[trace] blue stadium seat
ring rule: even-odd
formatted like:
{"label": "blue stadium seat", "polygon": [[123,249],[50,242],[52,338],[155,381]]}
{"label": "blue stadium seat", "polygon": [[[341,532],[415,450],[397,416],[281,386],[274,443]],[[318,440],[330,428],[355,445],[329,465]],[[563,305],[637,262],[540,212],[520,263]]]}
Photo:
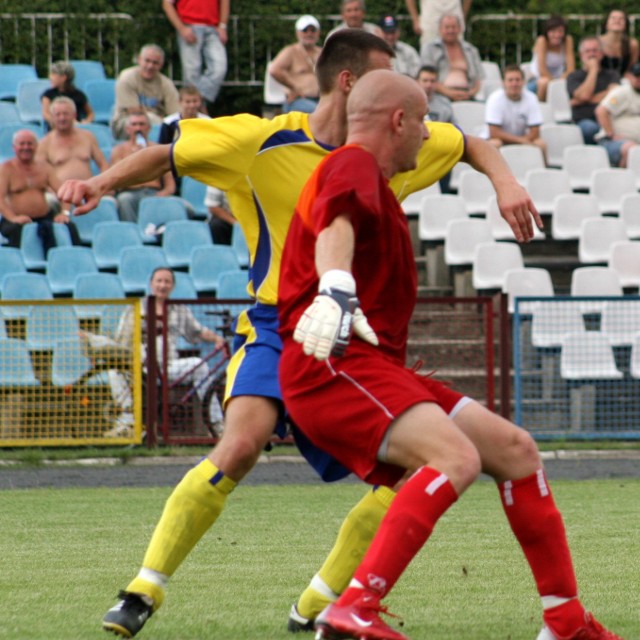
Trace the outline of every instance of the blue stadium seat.
{"label": "blue stadium seat", "polygon": [[76,127],[87,130],[94,135],[100,148],[105,154],[110,156],[114,141],[111,131],[108,125],[94,122],[92,123],[78,123]]}
{"label": "blue stadium seat", "polygon": [[97,265],[99,269],[118,269],[120,262],[120,254],[124,247],[142,247],[142,241],[137,224],[132,222],[128,222],[112,221],[113,222],[102,222],[97,224],[94,229],[92,247]]}
{"label": "blue stadium seat", "polygon": [[[44,274],[36,273],[13,273],[5,276],[2,281],[2,297],[3,301],[27,300],[28,301],[53,299],[53,294],[49,286],[47,278]],[[3,314],[6,319],[12,319],[25,318],[28,314],[30,305],[3,305]]]}
{"label": "blue stadium seat", "polygon": [[75,77],[74,79],[74,83],[77,88],[83,91],[86,83],[93,80],[102,80],[106,79],[106,73],[103,63],[99,61],[85,60],[69,60],[69,62],[73,68]]}
{"label": "blue stadium seat", "polygon": [[100,202],[96,208],[88,213],[80,216],[73,217],[73,221],[83,244],[91,245],[93,242],[94,231],[97,224],[108,222],[119,222],[117,206],[114,200],[110,198],[102,198]]}
{"label": "blue stadium seat", "polygon": [[[33,223],[25,224],[22,231],[20,249],[27,269],[32,270],[41,270],[46,268],[46,260],[43,247],[42,242],[37,232],[37,224]],[[66,224],[54,224],[53,227],[57,247],[70,246],[72,245],[70,233]]]}
{"label": "blue stadium seat", "polygon": [[0,338],[0,361],[3,365],[0,369],[0,388],[23,388],[36,387],[40,385],[34,373],[31,361],[30,354],[24,341],[16,338]]}
{"label": "blue stadium seat", "polygon": [[221,272],[232,270],[236,270],[240,269],[235,252],[232,247],[224,245],[210,245],[212,246],[197,247],[193,249],[190,262],[189,271],[194,285],[198,293],[205,292],[215,292],[218,287],[218,279]]}
{"label": "blue stadium seat", "polygon": [[83,89],[94,111],[95,116],[93,121],[100,123],[109,124],[115,103],[115,79],[91,80],[86,82]]}
{"label": "blue stadium seat", "polygon": [[17,90],[16,100],[16,104],[20,117],[23,122],[31,122],[39,124],[43,124],[41,101],[41,97],[44,92],[52,86],[48,80],[34,79],[36,80],[24,80],[19,82]]}
{"label": "blue stadium seat", "polygon": [[145,292],[152,273],[154,269],[167,265],[166,258],[163,250],[159,247],[151,247],[147,246],[139,247],[125,247],[122,251],[120,257],[120,265],[118,271],[122,284],[126,294],[137,294]]}
{"label": "blue stadium seat", "polygon": [[2,313],[2,309],[0,307],[0,339],[3,339],[7,337],[6,327],[4,317]]}
{"label": "blue stadium seat", "polygon": [[47,261],[46,273],[50,287],[54,295],[72,295],[76,279],[79,274],[97,273],[98,269],[91,248],[72,246],[70,247],[55,247],[50,250]]}
{"label": "blue stadium seat", "polygon": [[[5,275],[12,273],[23,273],[27,271],[20,249],[11,247],[2,247],[0,250],[0,283]],[[2,292],[0,290],[0,297],[2,296]]]}
{"label": "blue stadium seat", "polygon": [[216,292],[216,297],[220,299],[250,299],[247,291],[248,273],[245,269],[234,270],[226,271],[219,274],[218,285]]}
{"label": "blue stadium seat", "polygon": [[36,351],[53,350],[57,341],[66,338],[77,338],[79,334],[79,322],[73,307],[64,305],[46,305],[33,305],[26,319],[26,343],[29,350]]}
{"label": "blue stadium seat", "polygon": [[[98,272],[80,275],[76,278],[73,291],[73,298],[77,300],[91,300],[118,299],[124,299],[126,295],[118,274]],[[87,304],[85,305],[76,305],[75,309],[79,318],[100,318],[104,304]]]}
{"label": "blue stadium seat", "polygon": [[207,219],[208,215],[208,210],[204,203],[207,187],[204,183],[198,181],[188,176],[184,176],[181,180],[180,196],[189,202],[198,218]]}
{"label": "blue stadium seat", "polygon": [[15,100],[17,95],[17,90],[19,82],[26,80],[35,80],[38,78],[36,70],[33,65],[23,64],[0,64],[0,100]]}
{"label": "blue stadium seat", "polygon": [[173,196],[163,197],[158,197],[152,196],[141,199],[138,212],[138,224],[143,242],[149,244],[158,243],[158,236],[147,234],[145,231],[150,224],[157,228],[171,221],[188,220],[188,215],[185,203],[181,198]]}
{"label": "blue stadium seat", "polygon": [[207,246],[213,244],[208,224],[203,221],[187,220],[181,221],[172,221],[167,223],[164,233],[162,235],[162,247],[165,253],[169,265],[173,268],[188,267],[190,260],[192,249],[198,246]]}
{"label": "blue stadium seat", "polygon": [[86,354],[79,336],[76,335],[64,338],[56,341],[53,347],[51,366],[51,383],[57,387],[65,387],[76,384],[91,371],[92,365]]}
{"label": "blue stadium seat", "polygon": [[[20,120],[19,113],[15,104],[16,103],[0,100],[0,123],[5,124],[20,124]],[[1,64],[0,66],[0,74],[1,72]]]}

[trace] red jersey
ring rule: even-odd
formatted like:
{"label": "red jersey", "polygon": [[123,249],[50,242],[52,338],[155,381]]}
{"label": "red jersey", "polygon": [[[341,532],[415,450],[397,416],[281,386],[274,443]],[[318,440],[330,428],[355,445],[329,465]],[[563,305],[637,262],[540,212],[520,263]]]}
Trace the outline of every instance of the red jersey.
{"label": "red jersey", "polygon": [[220,23],[219,8],[219,0],[174,0],[174,4],[177,12],[183,23],[190,25],[201,25],[216,26]]}
{"label": "red jersey", "polygon": [[340,214],[349,214],[355,233],[355,248],[352,269],[362,310],[380,340],[378,350],[404,366],[408,328],[417,295],[417,277],[411,240],[406,216],[372,154],[355,144],[340,148],[328,155],[317,167],[302,192],[287,237],[282,259],[279,287],[279,301],[280,333],[283,340],[290,338],[300,317],[318,292],[319,279],[315,266],[315,245],[318,234]]}

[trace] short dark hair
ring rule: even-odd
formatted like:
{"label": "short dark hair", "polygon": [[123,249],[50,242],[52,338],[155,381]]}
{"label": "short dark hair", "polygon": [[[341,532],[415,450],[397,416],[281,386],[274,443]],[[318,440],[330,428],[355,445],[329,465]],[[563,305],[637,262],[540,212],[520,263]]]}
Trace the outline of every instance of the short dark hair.
{"label": "short dark hair", "polygon": [[510,64],[505,67],[503,73],[503,78],[509,72],[516,72],[520,74],[523,79],[525,78],[524,73],[522,69],[519,65],[515,64]]}
{"label": "short dark hair", "polygon": [[149,279],[151,282],[158,271],[159,272],[162,271],[166,271],[170,273],[174,286],[175,284],[175,273],[171,267],[167,266],[161,266],[154,268]]}
{"label": "short dark hair", "polygon": [[440,75],[438,70],[435,66],[431,65],[424,65],[422,66],[421,66],[418,72],[417,77],[419,77],[420,73],[425,72],[431,73],[436,75],[436,76]]}
{"label": "short dark hair", "polygon": [[349,29],[345,28],[337,31],[327,38],[316,64],[316,73],[321,94],[329,93],[333,88],[336,78],[341,71],[348,70],[357,77],[361,77],[369,68],[369,55],[373,50],[388,54],[391,58],[395,55],[393,49],[382,39],[361,29]]}

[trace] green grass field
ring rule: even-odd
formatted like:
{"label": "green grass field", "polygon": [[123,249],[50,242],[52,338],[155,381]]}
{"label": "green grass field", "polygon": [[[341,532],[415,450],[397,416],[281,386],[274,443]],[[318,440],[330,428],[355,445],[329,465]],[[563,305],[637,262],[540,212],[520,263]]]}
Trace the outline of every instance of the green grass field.
{"label": "green grass field", "polygon": [[[158,640],[272,640],[289,638],[285,626],[289,607],[324,558],[348,509],[364,492],[360,485],[318,486],[238,487],[217,525],[203,539],[173,579],[165,604],[137,637]],[[0,492],[0,639],[80,640],[109,637],[100,630],[101,615],[115,602],[116,593],[135,574],[169,489],[101,489],[25,490]],[[534,640],[540,628],[540,606],[527,565],[509,531],[493,484],[484,481],[473,486],[441,521],[434,534],[388,599],[389,609],[405,618],[404,632],[413,640]],[[638,516],[640,481],[636,480],[554,482],[556,497],[567,523],[583,600],[603,622],[629,640],[640,639],[639,585],[640,531]]]}

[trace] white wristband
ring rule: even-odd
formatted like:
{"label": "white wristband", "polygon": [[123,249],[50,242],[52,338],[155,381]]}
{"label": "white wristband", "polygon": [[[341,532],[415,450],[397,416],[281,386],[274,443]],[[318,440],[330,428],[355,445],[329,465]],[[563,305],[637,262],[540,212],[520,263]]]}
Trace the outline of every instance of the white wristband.
{"label": "white wristband", "polygon": [[351,295],[355,295],[356,291],[356,284],[353,275],[349,272],[343,270],[333,269],[326,272],[321,276],[319,284],[319,291],[330,289],[337,289],[345,292]]}
{"label": "white wristband", "polygon": [[227,30],[227,23],[220,22],[218,25],[218,28]]}

